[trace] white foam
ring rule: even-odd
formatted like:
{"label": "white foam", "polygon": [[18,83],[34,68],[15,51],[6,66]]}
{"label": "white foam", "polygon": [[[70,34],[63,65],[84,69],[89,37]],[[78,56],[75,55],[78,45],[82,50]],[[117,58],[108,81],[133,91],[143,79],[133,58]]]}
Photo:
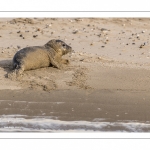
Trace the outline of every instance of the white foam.
{"label": "white foam", "polygon": [[54,117],[39,117],[31,118],[27,116],[23,115],[2,115],[4,116],[0,116],[0,131],[30,131],[30,132],[34,131],[39,132],[108,132],[149,132],[150,130],[150,122],[142,123],[136,121],[128,122],[108,122],[103,120],[105,119],[96,119],[92,122],[86,121],[64,121],[51,119]]}

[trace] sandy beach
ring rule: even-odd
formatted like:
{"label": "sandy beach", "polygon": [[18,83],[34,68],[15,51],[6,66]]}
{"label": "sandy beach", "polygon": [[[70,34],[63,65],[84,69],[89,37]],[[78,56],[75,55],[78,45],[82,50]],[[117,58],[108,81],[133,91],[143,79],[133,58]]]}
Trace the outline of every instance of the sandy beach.
{"label": "sandy beach", "polygon": [[[94,131],[105,132],[109,131],[114,132],[150,132],[150,53],[150,18],[1,18],[0,21],[0,122],[0,131],[19,131],[64,132],[92,132]],[[12,80],[7,77],[7,73],[12,72],[12,59],[15,53],[22,48],[30,46],[40,46],[52,39],[60,39],[72,47],[74,53],[63,56],[71,61],[69,65],[64,65],[63,69],[59,70],[57,68],[49,67],[26,71],[23,74],[20,80]]]}

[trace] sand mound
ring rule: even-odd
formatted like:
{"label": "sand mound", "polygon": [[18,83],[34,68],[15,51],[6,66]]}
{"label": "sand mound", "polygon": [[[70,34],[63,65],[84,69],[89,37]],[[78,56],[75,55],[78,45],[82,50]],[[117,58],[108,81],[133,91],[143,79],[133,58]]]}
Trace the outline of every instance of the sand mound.
{"label": "sand mound", "polygon": [[17,19],[13,19],[10,21],[8,21],[12,24],[20,23],[29,24],[34,24],[34,20],[29,18],[15,18]]}

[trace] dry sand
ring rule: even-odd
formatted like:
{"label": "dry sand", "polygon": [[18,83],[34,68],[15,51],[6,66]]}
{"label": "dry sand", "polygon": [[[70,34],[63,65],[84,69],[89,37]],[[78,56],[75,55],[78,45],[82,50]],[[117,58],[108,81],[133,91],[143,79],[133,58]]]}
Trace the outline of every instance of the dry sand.
{"label": "dry sand", "polygon": [[[150,131],[150,70],[149,66],[150,64],[150,18],[60,18],[22,18],[20,19],[6,18],[0,20],[0,113],[3,124],[0,127],[0,131],[11,131],[8,127],[17,126],[20,132],[23,121],[16,125],[15,122],[7,124],[3,119],[11,115],[21,115],[26,116],[26,121],[32,118],[40,117],[44,118],[51,117],[51,119],[62,121],[60,124],[66,123],[67,126],[55,128],[59,123],[54,127],[44,128],[45,131],[67,131],[75,129],[79,131],[78,129],[96,131],[120,131],[137,132]],[[17,81],[13,81],[7,78],[7,73],[11,72],[11,65],[14,54],[20,49],[27,46],[38,46],[43,45],[51,39],[59,39],[64,41],[72,47],[75,53],[64,56],[70,60],[70,64],[61,70],[51,67],[34,70],[25,71],[22,78]],[[89,127],[87,123],[94,123],[101,126],[105,119],[105,127]],[[68,126],[69,122],[83,122],[76,128],[72,125]],[[128,128],[116,123],[134,123]],[[42,125],[37,128],[33,125],[30,131],[43,129]],[[53,121],[50,119],[49,124]],[[144,127],[141,126],[143,122]]]}

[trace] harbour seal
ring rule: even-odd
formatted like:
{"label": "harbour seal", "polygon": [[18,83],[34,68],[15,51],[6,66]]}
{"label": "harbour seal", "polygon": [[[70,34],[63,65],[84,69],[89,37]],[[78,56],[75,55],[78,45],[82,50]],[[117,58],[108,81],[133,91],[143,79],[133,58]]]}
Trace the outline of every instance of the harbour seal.
{"label": "harbour seal", "polygon": [[14,55],[13,60],[13,69],[17,77],[23,73],[23,71],[28,70],[36,69],[44,67],[48,67],[51,65],[59,69],[63,68],[62,67],[62,64],[68,64],[69,62],[70,61],[66,59],[62,59],[62,56],[68,53],[73,51],[71,47],[69,46],[64,42],[60,40],[57,40],[53,39],[48,42],[43,46],[39,46],[27,47],[20,50]]}

